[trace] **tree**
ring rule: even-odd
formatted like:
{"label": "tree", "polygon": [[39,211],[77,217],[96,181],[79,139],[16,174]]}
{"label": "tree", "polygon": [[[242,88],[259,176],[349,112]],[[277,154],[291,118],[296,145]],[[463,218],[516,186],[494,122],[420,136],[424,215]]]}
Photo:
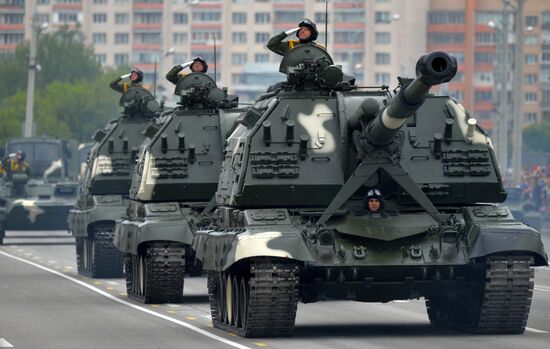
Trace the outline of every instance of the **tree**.
{"label": "tree", "polygon": [[[108,82],[114,77],[121,74],[118,72],[108,72],[92,80],[81,80],[73,83],[65,82],[54,82],[37,91],[35,98],[35,121],[37,126],[36,134],[54,137],[71,138],[81,141],[89,141],[95,129],[104,127],[107,121],[118,116],[120,112],[118,104],[121,95],[109,89]],[[25,115],[25,104],[26,92],[22,91],[5,99],[0,102],[0,142],[4,143],[7,138],[20,136]]]}
{"label": "tree", "polygon": [[550,121],[542,124],[534,124],[528,127],[523,130],[523,140],[526,150],[546,153],[550,152]]}
{"label": "tree", "polygon": [[[36,89],[39,90],[53,81],[65,82],[71,82],[79,80],[92,80],[101,74],[101,66],[93,59],[93,49],[85,45],[83,36],[81,32],[64,27],[55,32],[40,35],[37,52],[37,59],[41,69],[37,73]],[[26,88],[27,82],[27,70],[29,58],[29,44],[25,43],[18,46],[14,55],[5,55],[0,57],[0,94],[0,99],[10,96]]]}

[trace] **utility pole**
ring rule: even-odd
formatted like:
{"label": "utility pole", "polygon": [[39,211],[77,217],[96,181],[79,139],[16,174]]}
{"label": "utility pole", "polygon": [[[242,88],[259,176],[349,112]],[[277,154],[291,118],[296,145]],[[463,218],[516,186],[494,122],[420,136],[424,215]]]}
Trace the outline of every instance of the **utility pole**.
{"label": "utility pole", "polygon": [[33,120],[34,98],[35,78],[37,66],[37,47],[39,31],[38,16],[35,1],[32,19],[31,29],[30,52],[28,68],[27,97],[26,95],[26,110],[24,132],[24,137],[28,138],[33,136]]}
{"label": "utility pole", "polygon": [[513,146],[512,160],[513,176],[513,185],[519,185],[521,180],[522,166],[522,135],[524,118],[523,113],[523,105],[524,101],[523,90],[523,68],[524,54],[523,56],[525,23],[524,12],[524,0],[516,0],[516,5],[515,22],[516,26],[515,31],[515,56],[514,83],[514,111],[513,138],[512,142]]}
{"label": "utility pole", "polygon": [[508,95],[509,45],[508,38],[509,40],[510,14],[506,0],[503,0],[502,23],[502,27],[500,31],[501,37],[501,52],[500,66],[501,70],[500,74],[501,78],[500,101],[500,123],[498,139],[498,153],[499,153],[501,173],[506,177],[508,166],[508,124],[509,120],[508,115],[508,110],[509,106],[508,99]]}

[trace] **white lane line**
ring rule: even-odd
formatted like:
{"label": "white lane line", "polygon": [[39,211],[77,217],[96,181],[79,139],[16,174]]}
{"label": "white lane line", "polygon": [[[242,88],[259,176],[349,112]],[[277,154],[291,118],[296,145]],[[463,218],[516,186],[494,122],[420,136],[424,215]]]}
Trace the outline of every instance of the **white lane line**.
{"label": "white lane line", "polygon": [[536,291],[546,292],[550,292],[550,288],[541,287],[535,286],[534,289]]}
{"label": "white lane line", "polygon": [[118,298],[102,290],[69,276],[44,266],[12,255],[0,250],[0,254],[43,270],[66,279],[84,287],[120,304],[122,304],[134,309],[148,314],[171,322],[203,335],[210,338],[238,349],[252,349],[252,348],[224,338],[209,332],[189,323],[175,319],[170,317],[128,302]]}
{"label": "white lane line", "polygon": [[542,334],[546,334],[550,333],[550,332],[546,331],[533,328],[527,327],[524,329],[529,332],[537,333]]}
{"label": "white lane line", "polygon": [[11,344],[6,340],[4,338],[0,338],[0,348],[13,348],[13,345]]}

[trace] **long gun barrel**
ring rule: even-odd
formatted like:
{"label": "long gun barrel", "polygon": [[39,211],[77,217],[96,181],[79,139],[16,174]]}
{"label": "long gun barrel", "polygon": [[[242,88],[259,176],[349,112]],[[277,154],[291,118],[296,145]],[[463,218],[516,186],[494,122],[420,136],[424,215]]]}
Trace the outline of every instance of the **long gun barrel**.
{"label": "long gun barrel", "polygon": [[455,75],[457,71],[457,63],[455,58],[444,52],[440,51],[436,51],[423,55],[418,61],[416,67],[416,78],[408,86],[400,89],[398,94],[393,97],[389,105],[383,110],[381,114],[368,125],[367,129],[367,133],[372,143],[380,145],[384,145],[389,143],[408,118],[421,107],[431,87],[443,83],[450,81]]}

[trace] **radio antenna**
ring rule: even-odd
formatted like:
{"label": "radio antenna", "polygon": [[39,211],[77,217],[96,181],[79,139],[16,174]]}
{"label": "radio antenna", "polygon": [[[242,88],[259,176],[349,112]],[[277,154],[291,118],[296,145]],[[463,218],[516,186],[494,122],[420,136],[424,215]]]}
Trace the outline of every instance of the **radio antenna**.
{"label": "radio antenna", "polygon": [[328,1],[330,0],[325,0],[325,47],[327,50],[328,52]]}
{"label": "radio antenna", "polygon": [[214,44],[214,78],[216,85],[217,83],[217,56],[216,39],[216,34],[217,33],[213,32]]}

